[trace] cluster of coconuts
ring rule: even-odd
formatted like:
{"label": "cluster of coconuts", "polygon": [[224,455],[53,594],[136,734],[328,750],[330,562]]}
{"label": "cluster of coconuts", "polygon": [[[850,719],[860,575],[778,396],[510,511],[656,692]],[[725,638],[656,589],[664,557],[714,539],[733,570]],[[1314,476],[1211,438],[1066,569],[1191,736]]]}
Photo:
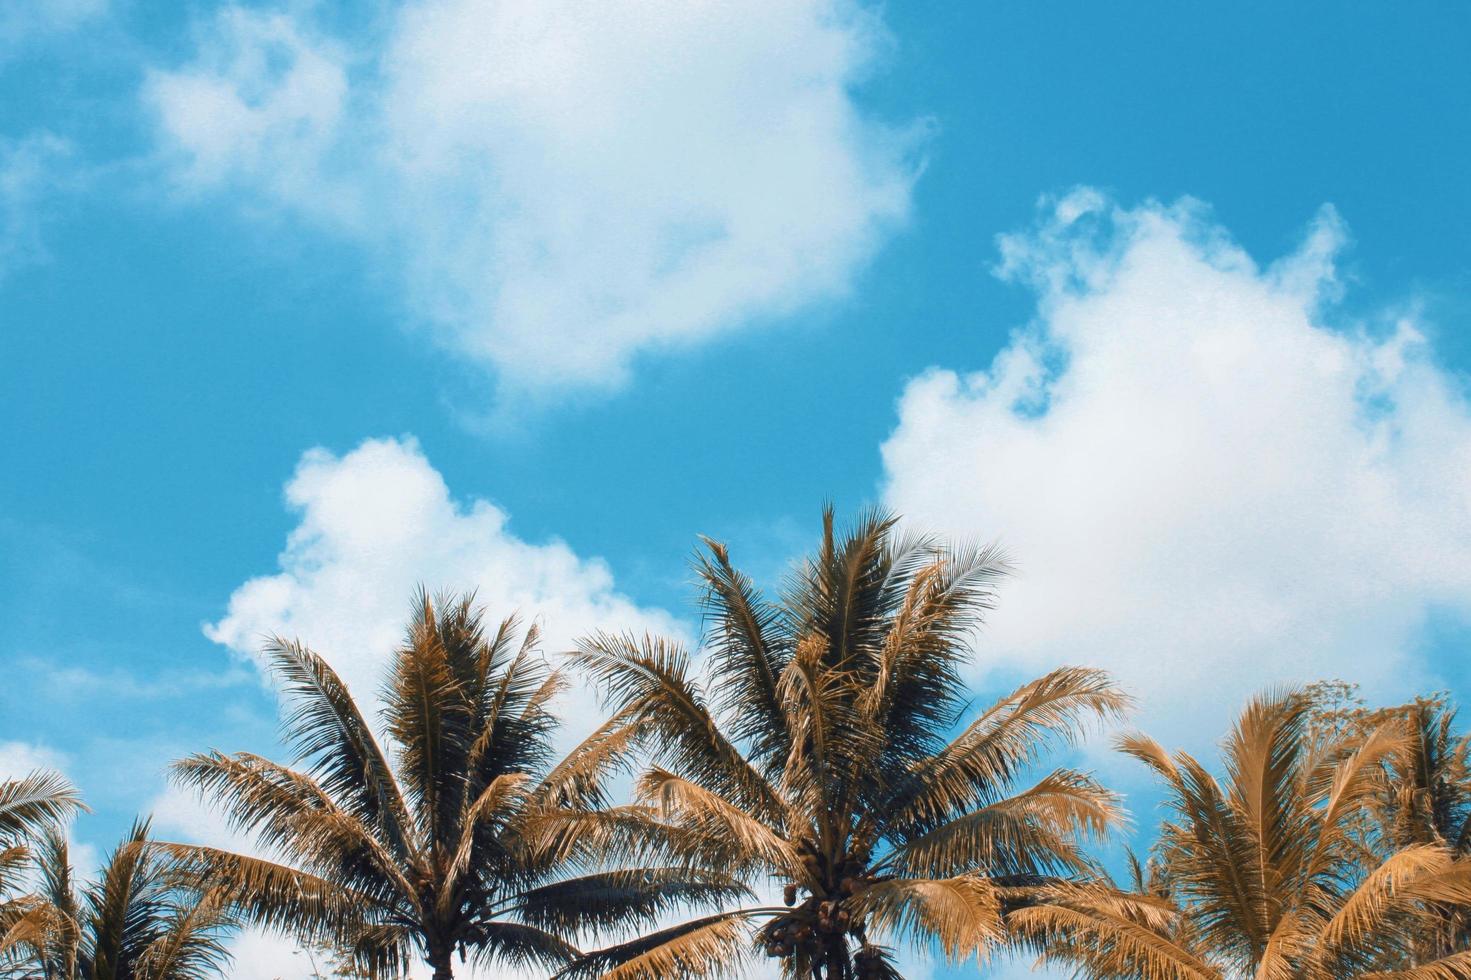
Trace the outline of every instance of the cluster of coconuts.
{"label": "cluster of coconuts", "polygon": [[[798,906],[799,885],[789,882],[784,889],[784,903],[794,911],[768,926],[762,933],[767,955],[776,958],[789,958],[802,948],[813,956],[835,939],[850,933],[862,936],[864,923],[844,901],[861,891],[864,863],[854,858],[843,860],[831,875],[824,873],[826,862],[808,846],[801,859],[812,881],[836,880],[836,886],[827,894],[812,894]],[[858,975],[860,979],[880,976],[881,952],[865,943],[857,956]]]}

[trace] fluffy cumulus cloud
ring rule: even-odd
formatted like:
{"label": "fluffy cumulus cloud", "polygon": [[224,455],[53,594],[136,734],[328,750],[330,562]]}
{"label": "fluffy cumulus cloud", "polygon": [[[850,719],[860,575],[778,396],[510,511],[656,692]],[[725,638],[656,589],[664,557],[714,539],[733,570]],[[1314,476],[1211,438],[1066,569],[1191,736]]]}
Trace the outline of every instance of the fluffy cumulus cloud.
{"label": "fluffy cumulus cloud", "polygon": [[996,668],[1036,672],[1066,661],[1110,667],[1144,702],[1142,721],[1169,737],[1219,732],[1243,697],[1270,684],[1342,676],[1389,696],[1435,680],[1421,653],[1428,615],[1471,616],[1471,409],[1460,379],[1438,366],[1412,316],[1345,325],[1335,262],[1346,232],[1331,208],[1318,215],[1299,249],[1270,265],[1260,266],[1195,202],[1122,209],[1097,193],[1080,191],[1047,205],[1036,229],[1001,239],[1001,274],[1036,290],[1039,311],[982,372],[932,371],[910,382],[900,402],[898,426],[883,448],[887,502],[919,524],[957,534],[999,536],[1022,568],[989,625],[986,647]]}
{"label": "fluffy cumulus cloud", "polygon": [[486,500],[458,501],[412,439],[369,440],[342,457],[319,448],[305,453],[286,489],[286,502],[300,517],[279,558],[280,571],[248,580],[231,595],[226,616],[206,629],[208,636],[245,657],[254,657],[267,633],[300,638],[330,660],[355,693],[367,701],[378,688],[389,656],[400,640],[413,591],[421,584],[430,589],[474,590],[494,618],[517,612],[542,624],[545,650],[567,649],[577,636],[594,629],[625,629],[681,635],[682,626],[664,612],[642,608],[616,590],[611,572],[604,562],[580,557],[562,541],[526,542],[509,530],[507,514]]}
{"label": "fluffy cumulus cloud", "polygon": [[499,370],[505,384],[528,391],[617,385],[637,352],[687,344],[839,294],[908,207],[918,127],[892,127],[867,117],[852,95],[887,41],[876,14],[852,0],[674,1],[409,0],[367,32],[331,34],[309,16],[228,8],[204,27],[194,60],[150,73],[144,95],[179,183],[194,192],[231,187],[255,205],[304,217],[362,244],[402,273],[411,308],[453,349]]}

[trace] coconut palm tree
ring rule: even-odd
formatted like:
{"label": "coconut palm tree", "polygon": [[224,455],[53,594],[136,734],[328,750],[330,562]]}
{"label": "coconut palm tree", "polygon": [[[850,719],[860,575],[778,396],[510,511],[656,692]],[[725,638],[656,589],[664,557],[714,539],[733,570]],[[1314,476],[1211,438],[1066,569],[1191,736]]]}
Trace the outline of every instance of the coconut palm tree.
{"label": "coconut palm tree", "polygon": [[34,898],[44,929],[30,943],[30,968],[24,975],[56,980],[193,980],[220,975],[229,958],[225,940],[236,922],[218,896],[181,887],[164,856],[148,847],[148,823],[140,820],[107,859],[95,882],[77,893],[66,838],[58,829],[48,832],[35,851],[40,888]]}
{"label": "coconut palm tree", "polygon": [[1164,783],[1172,816],[1164,825],[1148,873],[1137,873],[1132,894],[1100,886],[1039,896],[1038,902],[1008,914],[1008,926],[1051,960],[1076,964],[1089,977],[1146,980],[1213,980],[1247,975],[1272,980],[1320,980],[1388,976],[1409,980],[1471,977],[1471,951],[1428,959],[1418,954],[1434,908],[1471,903],[1471,865],[1438,840],[1384,848],[1364,835],[1364,816],[1373,806],[1385,768],[1402,766],[1415,742],[1401,718],[1386,717],[1355,735],[1350,745],[1324,752],[1306,736],[1312,703],[1297,691],[1253,699],[1222,746],[1226,779],[1218,782],[1198,760],[1183,752],[1170,755],[1155,742],[1138,734],[1121,740],[1121,748],[1149,766]]}
{"label": "coconut palm tree", "polygon": [[588,955],[568,973],[619,978],[691,977],[726,971],[753,947],[778,961],[784,976],[833,980],[897,976],[890,942],[937,943],[951,961],[982,954],[1002,937],[1002,913],[1014,889],[1060,876],[1092,875],[1093,865],[1080,849],[1080,835],[1105,831],[1116,819],[1115,798],[1083,772],[1055,768],[1028,786],[1020,782],[1048,748],[1074,739],[1084,718],[1114,716],[1127,701],[1100,672],[1064,667],[1026,685],[975,713],[960,673],[970,662],[972,637],[1007,565],[994,548],[955,549],[898,534],[893,517],[874,512],[841,537],[828,510],[819,547],[776,598],[768,598],[731,564],[726,546],[708,540],[696,563],[708,614],[702,676],[688,652],[670,639],[599,634],[582,641],[572,660],[598,679],[619,727],[650,752],[650,764],[636,782],[637,797],[702,853],[705,864],[778,885],[784,903],[733,909]]}
{"label": "coconut palm tree", "polygon": [[181,870],[202,886],[218,889],[252,921],[348,952],[354,965],[375,975],[400,972],[416,956],[427,962],[437,980],[452,977],[454,953],[492,964],[557,969],[579,956],[574,940],[585,930],[636,925],[692,903],[729,900],[745,890],[725,873],[664,864],[627,867],[618,863],[636,852],[637,814],[606,817],[602,781],[622,746],[599,733],[558,763],[552,754],[556,721],[549,706],[564,684],[536,651],[536,629],[519,636],[514,616],[488,634],[472,599],[419,595],[404,643],[393,658],[383,696],[386,743],[375,737],[353,696],[324,660],[297,642],[275,639],[265,650],[293,706],[284,733],[298,751],[298,769],[248,753],[196,755],[174,764],[175,778],[199,790],[268,853],[269,858],[194,846],[168,845]]}

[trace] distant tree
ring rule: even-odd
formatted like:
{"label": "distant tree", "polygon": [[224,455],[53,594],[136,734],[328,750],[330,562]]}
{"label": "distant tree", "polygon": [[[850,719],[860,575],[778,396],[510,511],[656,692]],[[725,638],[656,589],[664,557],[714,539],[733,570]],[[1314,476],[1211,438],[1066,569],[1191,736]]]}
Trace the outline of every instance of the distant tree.
{"label": "distant tree", "polygon": [[[1399,715],[1344,717],[1327,726],[1313,713],[1322,700],[1294,692],[1257,698],[1248,705],[1223,745],[1224,782],[1187,753],[1170,754],[1143,735],[1127,737],[1120,746],[1153,769],[1165,785],[1172,817],[1163,825],[1150,866],[1136,870],[1132,893],[1101,886],[1054,893],[1008,915],[1008,925],[1050,960],[1077,965],[1086,977],[1144,980],[1215,980],[1247,976],[1285,980],[1341,980],[1362,977],[1438,980],[1471,976],[1471,951],[1426,956],[1424,938],[1439,928],[1441,909],[1471,904],[1471,865],[1442,839],[1369,840],[1364,835],[1381,803],[1385,775],[1411,764],[1417,738]],[[1326,732],[1340,740],[1325,749],[1310,736]]]}
{"label": "distant tree", "polygon": [[149,823],[140,820],[107,859],[94,882],[77,892],[66,837],[58,830],[50,831],[35,851],[40,886],[35,898],[46,927],[30,946],[32,959],[46,980],[194,980],[219,976],[229,961],[226,939],[237,922],[219,896],[181,887],[166,857],[148,846]]}
{"label": "distant tree", "polygon": [[962,673],[971,663],[973,635],[1007,566],[995,549],[950,549],[928,539],[901,536],[890,516],[870,513],[847,535],[836,534],[828,511],[817,552],[800,566],[779,598],[768,598],[730,563],[726,547],[709,540],[697,564],[708,612],[702,678],[688,652],[669,639],[598,634],[581,643],[573,661],[599,680],[624,735],[635,738],[651,753],[651,764],[637,782],[637,796],[698,849],[703,863],[784,888],[784,907],[752,906],[697,919],[586,956],[568,974],[631,978],[693,977],[728,972],[752,946],[777,960],[784,977],[825,979],[897,977],[893,945],[935,943],[956,962],[1003,941],[1003,910],[1028,889],[1055,878],[1094,875],[1094,865],[1080,849],[1080,835],[1102,832],[1116,821],[1115,797],[1083,772],[1056,768],[1030,785],[1021,782],[1049,748],[1073,741],[1086,718],[1113,717],[1127,701],[1101,672],[1075,668],[1055,670],[974,714]]}
{"label": "distant tree", "polygon": [[[1386,722],[1402,722],[1409,739],[1407,751],[1387,757],[1376,773],[1375,787],[1363,814],[1360,832],[1366,848],[1383,857],[1406,847],[1434,845],[1446,848],[1458,858],[1471,858],[1471,737],[1456,731],[1457,713],[1444,693],[1418,697],[1408,703],[1384,708],[1369,708],[1353,686],[1331,681],[1308,688],[1314,707],[1314,726],[1320,730],[1337,732],[1348,743]],[[1447,904],[1436,906],[1439,922],[1423,936],[1419,958],[1436,958],[1471,947],[1471,915],[1465,907]]]}

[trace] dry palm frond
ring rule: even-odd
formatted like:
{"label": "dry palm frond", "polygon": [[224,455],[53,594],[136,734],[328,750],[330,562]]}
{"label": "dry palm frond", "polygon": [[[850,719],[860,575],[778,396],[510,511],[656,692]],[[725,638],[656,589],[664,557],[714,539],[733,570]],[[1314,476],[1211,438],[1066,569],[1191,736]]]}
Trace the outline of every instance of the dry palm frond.
{"label": "dry palm frond", "polygon": [[913,874],[925,875],[945,867],[989,867],[1007,875],[1030,875],[1062,873],[1081,874],[1091,870],[1091,863],[1074,844],[1078,834],[1102,834],[1120,819],[1115,796],[1083,773],[1058,769],[1027,790],[960,816],[899,845],[883,863]]}
{"label": "dry palm frond", "polygon": [[706,644],[712,689],[717,691],[715,709],[735,719],[728,735],[738,743],[750,743],[753,759],[764,760],[783,757],[791,748],[786,716],[777,686],[789,655],[782,633],[781,610],[760,596],[751,579],[732,566],[726,546],[705,537],[707,553],[696,559],[695,568],[706,587],[704,606],[712,626]]}
{"label": "dry palm frond", "polygon": [[1101,672],[1076,668],[1062,668],[1021,687],[983,712],[943,749],[912,767],[912,772],[900,780],[889,811],[895,824],[933,824],[969,807],[994,802],[1004,788],[1050,747],[1075,741],[1089,719],[1116,719],[1131,703]]}
{"label": "dry palm frond", "polygon": [[224,937],[224,930],[234,922],[228,905],[217,896],[206,893],[196,901],[167,903],[162,933],[148,945],[138,957],[134,970],[137,980],[200,980],[221,975],[231,959]]}
{"label": "dry palm frond", "polygon": [[982,875],[963,875],[950,878],[928,879],[898,879],[876,883],[861,891],[856,904],[857,909],[881,928],[922,941],[935,939],[949,959],[957,962],[973,955],[983,960],[989,946],[1002,936],[1001,902],[996,887]]}
{"label": "dry palm frond", "polygon": [[645,735],[644,726],[636,722],[631,711],[615,715],[589,735],[550,770],[531,794],[530,805],[534,807],[565,807],[577,809],[589,809],[608,806],[609,802],[604,792],[606,781],[611,774],[631,768],[630,756]]}
{"label": "dry palm frond", "polygon": [[409,837],[407,809],[388,762],[347,688],[325,661],[301,643],[273,637],[262,650],[294,710],[285,720],[284,733],[303,760],[312,760],[311,774],[329,795],[357,811],[366,823],[377,825],[399,846],[407,848]]}
{"label": "dry palm frond", "polygon": [[24,976],[42,976],[59,980],[100,980],[131,977],[141,980],[190,980],[219,975],[229,960],[225,940],[235,921],[227,908],[212,896],[181,888],[158,851],[149,846],[147,822],[138,822],[121,844],[108,855],[95,881],[79,894],[74,887],[66,839],[58,830],[47,835],[36,853],[38,892],[28,897],[22,931],[12,929],[6,939],[23,948]]}
{"label": "dry palm frond", "polygon": [[1452,861],[1444,848],[1427,845],[1406,848],[1397,852],[1372,871],[1340,903],[1334,913],[1317,932],[1318,943],[1326,952],[1364,944],[1383,930],[1390,915],[1402,908],[1407,898],[1415,896],[1415,884],[1444,872]]}
{"label": "dry palm frond", "polygon": [[673,913],[690,904],[719,904],[750,897],[750,890],[736,878],[713,870],[693,871],[686,867],[646,868],[606,871],[568,879],[525,891],[516,897],[509,909],[521,921],[562,935],[574,935],[589,929],[646,928],[656,924],[660,916]]}
{"label": "dry palm frond", "polygon": [[1359,980],[1471,980],[1471,951],[1463,951],[1420,965],[1410,967],[1400,970],[1364,973]]}
{"label": "dry palm frond", "polygon": [[581,955],[579,950],[560,935],[528,924],[504,920],[494,920],[470,927],[477,965],[507,967],[520,971],[553,971],[561,969]]}
{"label": "dry palm frond", "polygon": [[1202,958],[1177,936],[1178,911],[1159,900],[1098,887],[1078,886],[1064,889],[1053,888],[1039,903],[1014,910],[1006,916],[1006,927],[1018,940],[1048,961],[1075,964],[1094,978],[1133,978],[1137,980],[1222,980],[1222,973]]}
{"label": "dry palm frond", "polygon": [[801,864],[796,852],[780,833],[713,792],[658,767],[653,767],[638,779],[637,793],[640,800],[657,804],[665,817],[678,825],[694,829],[704,836],[730,843],[722,864],[726,867],[757,868],[763,867],[783,869],[791,875]]}
{"label": "dry palm frond", "polygon": [[687,774],[699,772],[699,781],[741,805],[779,821],[784,812],[779,794],[723,733],[710,712],[700,685],[691,677],[688,653],[677,646],[655,637],[638,638],[601,633],[581,640],[571,659],[601,685],[619,712],[633,712],[630,724],[639,723],[648,728],[650,737],[658,741],[656,758],[675,771]]}

